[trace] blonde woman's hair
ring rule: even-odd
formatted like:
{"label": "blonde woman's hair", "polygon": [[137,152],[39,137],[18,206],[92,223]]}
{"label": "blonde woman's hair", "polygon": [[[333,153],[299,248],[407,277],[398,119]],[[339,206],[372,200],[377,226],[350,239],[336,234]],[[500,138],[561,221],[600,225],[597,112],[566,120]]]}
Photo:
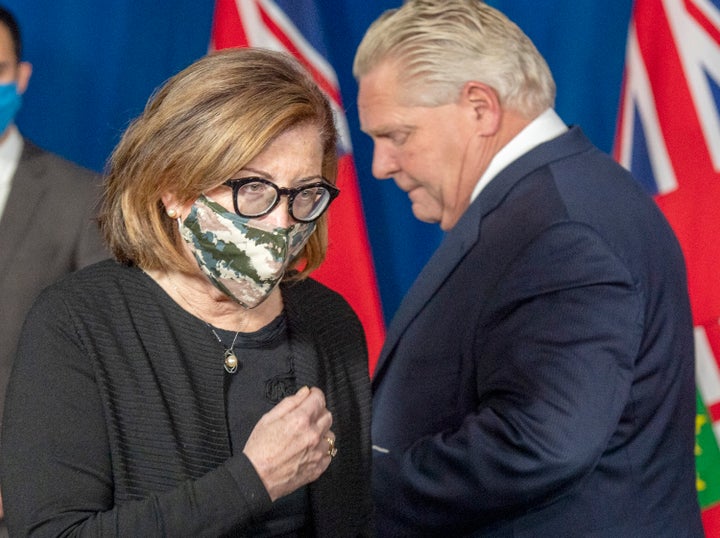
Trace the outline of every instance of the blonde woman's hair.
{"label": "blonde woman's hair", "polygon": [[[337,134],[332,110],[327,99],[302,66],[288,55],[267,50],[242,48],[222,50],[202,58],[173,77],[152,96],[142,114],[131,123],[110,158],[105,184],[105,194],[100,220],[104,236],[118,261],[148,269],[193,271],[198,269],[184,256],[177,222],[167,216],[161,200],[163,193],[172,192],[181,203],[193,200],[229,179],[266,148],[276,137],[292,128],[308,124],[318,127],[323,145],[322,175],[335,184],[337,173]],[[316,222],[316,229],[295,262],[294,267],[304,262],[300,277],[304,276],[322,263],[327,247],[327,214]]]}
{"label": "blonde woman's hair", "polygon": [[386,11],[370,26],[358,48],[353,65],[354,76],[359,80],[381,63],[388,61],[395,62],[399,82],[404,91],[407,105],[436,106],[456,101],[465,83],[469,81],[483,82],[495,90],[503,106],[531,119],[554,105],[556,89],[549,67],[534,45],[518,26],[497,10],[478,0],[407,0],[401,8]]}

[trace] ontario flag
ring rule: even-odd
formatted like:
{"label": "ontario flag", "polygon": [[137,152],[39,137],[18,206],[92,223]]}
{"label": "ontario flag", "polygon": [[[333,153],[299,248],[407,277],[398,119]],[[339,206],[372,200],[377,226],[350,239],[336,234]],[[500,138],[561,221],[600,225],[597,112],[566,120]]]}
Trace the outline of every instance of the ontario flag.
{"label": "ontario flag", "polygon": [[674,229],[684,251],[688,272],[688,282],[695,328],[697,399],[696,442],[697,486],[707,537],[720,537],[720,378],[720,7],[718,0],[636,0],[629,29],[621,103],[614,150],[616,159],[650,190]]}
{"label": "ontario flag", "polygon": [[323,55],[324,45],[319,15],[313,0],[216,0],[210,48],[215,50],[234,47],[255,47],[287,52],[293,55],[306,67],[320,87],[327,94],[334,109],[338,130],[340,134],[338,186],[342,192],[329,210],[329,245],[326,259],[312,276],[344,296],[357,313],[365,330],[369,353],[369,372],[373,371],[384,337],[385,332],[380,300],[364,218],[348,129],[336,74]]}

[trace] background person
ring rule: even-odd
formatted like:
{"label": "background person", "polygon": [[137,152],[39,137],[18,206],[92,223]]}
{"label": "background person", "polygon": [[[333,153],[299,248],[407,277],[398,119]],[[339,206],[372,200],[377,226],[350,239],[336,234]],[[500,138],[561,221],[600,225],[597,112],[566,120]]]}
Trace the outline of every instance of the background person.
{"label": "background person", "polygon": [[[6,386],[22,324],[33,301],[43,288],[72,271],[109,256],[94,218],[99,194],[99,178],[93,173],[40,148],[21,135],[14,122],[32,73],[32,64],[22,60],[22,42],[20,28],[12,13],[0,5],[0,294],[2,301],[0,312],[0,424],[2,420]],[[0,496],[0,519],[2,515],[2,501]],[[4,531],[0,521],[0,536]]]}
{"label": "background person", "polygon": [[367,536],[370,523],[369,382],[364,334],[357,318],[342,297],[305,276],[320,263],[326,248],[326,209],[336,194],[336,132],[329,102],[303,69],[289,57],[263,50],[238,49],[215,53],[194,63],[162,87],[122,138],[111,159],[100,223],[118,261],[108,260],[78,272],[42,293],[29,315],[9,388],[2,469],[5,478],[8,520],[13,535],[192,536]]}
{"label": "background person", "polygon": [[577,126],[568,128],[553,110],[555,85],[547,64],[523,32],[498,11],[477,0],[409,0],[400,9],[387,11],[369,28],[357,52],[353,71],[359,82],[358,108],[361,126],[374,140],[373,175],[392,179],[408,196],[417,219],[438,223],[447,235],[408,293],[393,320],[373,378],[373,490],[378,536],[696,537],[703,536],[695,487],[694,452],[695,403],[692,325],[683,257],[674,235],[655,204],[628,172],[592,145]]}

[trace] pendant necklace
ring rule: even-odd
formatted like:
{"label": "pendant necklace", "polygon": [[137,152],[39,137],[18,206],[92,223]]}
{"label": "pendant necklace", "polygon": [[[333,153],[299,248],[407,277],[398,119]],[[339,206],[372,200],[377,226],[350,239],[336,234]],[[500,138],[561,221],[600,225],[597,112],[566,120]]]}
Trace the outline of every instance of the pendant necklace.
{"label": "pendant necklace", "polygon": [[234,347],[238,337],[239,331],[235,333],[233,341],[230,347],[226,348],[217,332],[206,322],[208,326],[220,345],[225,348],[224,355],[224,368],[229,374],[233,374],[237,371],[239,362],[234,352]]}
{"label": "pendant necklace", "polygon": [[239,364],[238,358],[234,352],[234,347],[241,331],[236,332],[230,347],[226,348],[220,337],[211,325],[200,316],[189,301],[179,289],[169,275],[167,275],[167,279],[177,294],[186,304],[194,315],[205,323],[224,350],[224,361],[223,365],[226,372],[233,374],[237,372]]}

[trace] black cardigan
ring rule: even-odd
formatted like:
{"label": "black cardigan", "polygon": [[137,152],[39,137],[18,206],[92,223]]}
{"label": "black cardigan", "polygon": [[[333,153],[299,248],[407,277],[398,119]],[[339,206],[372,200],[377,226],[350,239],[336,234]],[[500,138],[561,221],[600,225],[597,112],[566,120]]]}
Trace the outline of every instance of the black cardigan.
{"label": "black cardigan", "polygon": [[[224,400],[222,359],[205,323],[180,308],[150,277],[136,269],[105,261],[75,273],[42,293],[27,319],[10,383],[3,427],[2,490],[11,536],[56,536],[62,534],[112,536],[205,536],[242,535],[242,528],[270,507],[270,499],[250,462],[243,454],[231,455]],[[366,347],[361,325],[343,298],[311,279],[282,286],[298,385],[318,386],[325,392],[339,451],[326,472],[310,488],[315,536],[367,536],[371,527],[369,409],[370,402]]]}

